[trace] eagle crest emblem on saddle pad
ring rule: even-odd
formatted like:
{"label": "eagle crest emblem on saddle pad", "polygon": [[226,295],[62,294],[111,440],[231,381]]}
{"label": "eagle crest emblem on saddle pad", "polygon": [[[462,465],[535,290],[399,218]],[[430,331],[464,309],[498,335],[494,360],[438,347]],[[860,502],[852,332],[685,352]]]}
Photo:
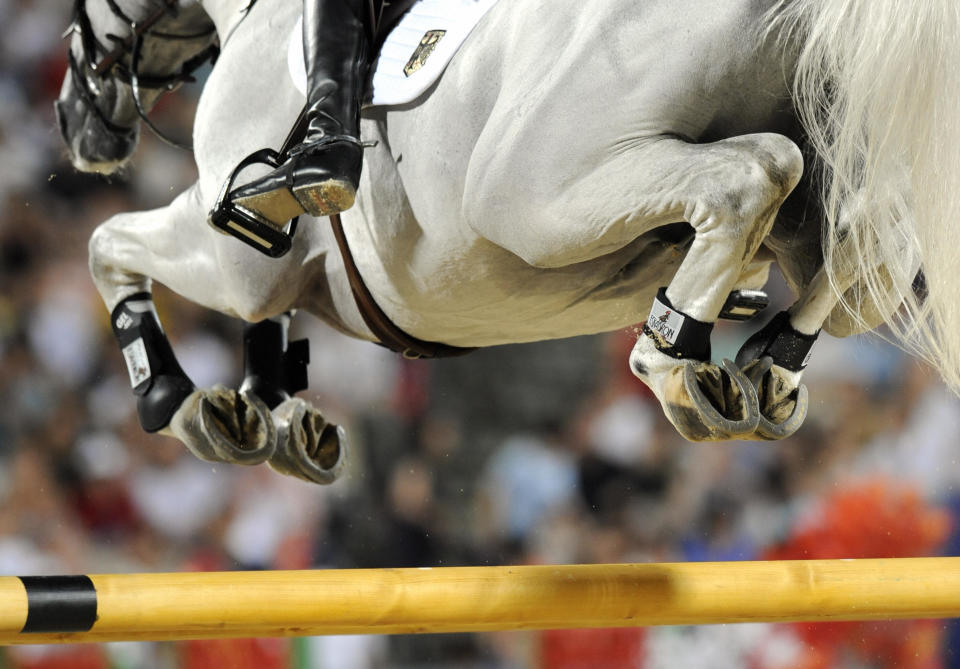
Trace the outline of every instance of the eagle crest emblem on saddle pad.
{"label": "eagle crest emblem on saddle pad", "polygon": [[[372,66],[372,96],[367,106],[390,106],[410,103],[415,100],[435,83],[474,28],[497,0],[418,0],[391,31]],[[293,83],[301,93],[305,94],[306,80],[302,43],[302,26],[299,20],[293,30],[288,46],[287,61]]]}
{"label": "eagle crest emblem on saddle pad", "polygon": [[446,30],[432,30],[427,31],[404,68],[404,72],[408,77],[417,71],[421,69],[434,50],[437,44],[446,34]]}

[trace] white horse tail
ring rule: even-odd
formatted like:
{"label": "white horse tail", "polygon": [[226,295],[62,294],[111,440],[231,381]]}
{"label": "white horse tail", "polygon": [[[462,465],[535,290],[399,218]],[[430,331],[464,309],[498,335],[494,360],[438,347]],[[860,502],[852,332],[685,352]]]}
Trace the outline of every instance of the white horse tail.
{"label": "white horse tail", "polygon": [[[960,2],[956,0],[778,0],[769,13],[767,27],[796,49],[797,65],[794,96],[804,127],[819,158],[819,178],[822,185],[827,223],[824,235],[825,264],[834,289],[841,293],[854,284],[842,301],[854,317],[866,312],[871,301],[885,313],[897,312],[887,320],[903,346],[936,366],[952,389],[960,391]],[[925,290],[912,285],[918,266],[924,271]]]}

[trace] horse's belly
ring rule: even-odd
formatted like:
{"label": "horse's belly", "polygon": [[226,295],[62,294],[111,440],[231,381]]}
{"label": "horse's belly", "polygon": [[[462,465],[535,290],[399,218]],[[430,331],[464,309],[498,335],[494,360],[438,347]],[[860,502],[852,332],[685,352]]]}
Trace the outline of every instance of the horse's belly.
{"label": "horse's belly", "polygon": [[560,338],[610,331],[645,320],[657,288],[668,283],[685,255],[689,237],[669,238],[655,229],[617,252],[589,262],[553,269],[535,268],[485,242],[463,255],[432,258],[429,249],[419,249],[415,261],[406,264],[407,271],[387,275],[371,256],[357,262],[380,306],[397,325],[418,338],[461,346],[488,346]]}

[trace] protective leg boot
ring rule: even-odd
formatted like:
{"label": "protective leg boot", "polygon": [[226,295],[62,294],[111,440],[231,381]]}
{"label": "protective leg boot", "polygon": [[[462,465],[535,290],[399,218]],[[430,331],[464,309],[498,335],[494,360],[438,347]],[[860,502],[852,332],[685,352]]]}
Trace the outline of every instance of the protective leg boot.
{"label": "protective leg boot", "polygon": [[305,212],[315,216],[327,216],[347,209],[353,205],[361,171],[363,150],[359,137],[360,108],[368,67],[369,38],[366,23],[368,8],[367,0],[304,0],[303,40],[308,86],[306,112],[308,127],[304,141],[290,152],[290,158],[274,171],[234,191],[230,196],[234,203],[257,213],[279,226]]}

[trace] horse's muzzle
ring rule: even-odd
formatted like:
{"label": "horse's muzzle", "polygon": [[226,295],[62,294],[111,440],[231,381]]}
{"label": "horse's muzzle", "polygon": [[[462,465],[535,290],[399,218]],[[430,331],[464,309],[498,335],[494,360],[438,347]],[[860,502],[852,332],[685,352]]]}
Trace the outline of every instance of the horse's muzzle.
{"label": "horse's muzzle", "polygon": [[66,93],[54,102],[54,106],[59,132],[69,152],[71,161],[78,170],[92,172],[111,173],[120,167],[134,152],[138,139],[138,130],[136,126],[128,129],[109,128],[100,120],[99,116],[86,108],[82,99]]}

